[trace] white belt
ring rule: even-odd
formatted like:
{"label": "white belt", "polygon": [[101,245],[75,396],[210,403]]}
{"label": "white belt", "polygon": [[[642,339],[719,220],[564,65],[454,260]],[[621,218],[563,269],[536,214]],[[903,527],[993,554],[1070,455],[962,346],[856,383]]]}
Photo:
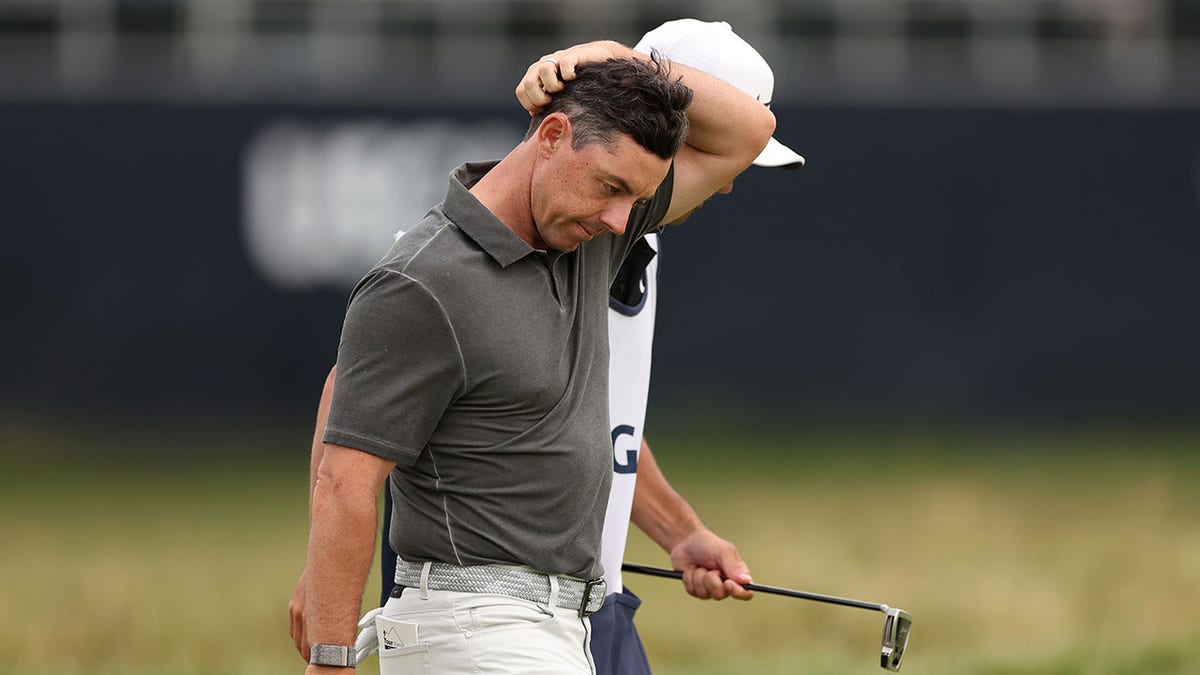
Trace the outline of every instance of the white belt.
{"label": "white belt", "polygon": [[395,583],[404,587],[463,592],[498,594],[521,599],[544,605],[553,604],[561,608],[578,610],[581,616],[590,616],[602,607],[606,593],[606,585],[603,577],[588,581],[563,575],[549,575],[529,570],[499,565],[461,566],[443,563],[419,563],[397,560]]}

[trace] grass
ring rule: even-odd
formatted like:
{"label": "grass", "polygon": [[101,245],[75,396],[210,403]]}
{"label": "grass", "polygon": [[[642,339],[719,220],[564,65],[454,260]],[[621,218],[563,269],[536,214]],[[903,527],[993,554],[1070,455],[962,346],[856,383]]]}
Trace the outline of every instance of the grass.
{"label": "grass", "polygon": [[[759,582],[889,603],[915,615],[912,643],[903,672],[914,674],[1027,674],[1176,675],[1200,673],[1194,650],[1200,639],[1200,469],[1196,435],[1098,432],[1062,434],[745,434],[727,430],[717,433],[667,431],[651,438],[662,466],[712,528],[738,544]],[[263,434],[232,448],[228,440],[182,435],[171,443],[205,462],[153,459],[161,433],[116,444],[29,430],[5,435],[7,472],[0,479],[0,529],[6,541],[0,567],[0,674],[298,673],[302,666],[287,636],[286,606],[304,559],[306,476],[303,432],[283,442]],[[630,575],[625,580],[645,601],[638,622],[658,675],[758,673],[852,674],[877,672],[881,614],[766,595],[747,603],[694,601],[675,581]],[[626,559],[665,566],[665,554],[635,532]],[[299,449],[289,457],[278,449],[282,442]]]}

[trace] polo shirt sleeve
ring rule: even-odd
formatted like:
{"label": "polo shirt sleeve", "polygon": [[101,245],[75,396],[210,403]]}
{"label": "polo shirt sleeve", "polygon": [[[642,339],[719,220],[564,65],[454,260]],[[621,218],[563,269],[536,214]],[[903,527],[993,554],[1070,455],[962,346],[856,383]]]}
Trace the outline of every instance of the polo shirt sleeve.
{"label": "polo shirt sleeve", "polygon": [[378,269],[363,279],[352,294],[344,323],[338,353],[336,375],[324,441],[364,451],[396,462],[402,466],[414,464],[451,401],[461,392],[465,378],[462,358],[451,326],[441,305],[422,284],[401,273]]}

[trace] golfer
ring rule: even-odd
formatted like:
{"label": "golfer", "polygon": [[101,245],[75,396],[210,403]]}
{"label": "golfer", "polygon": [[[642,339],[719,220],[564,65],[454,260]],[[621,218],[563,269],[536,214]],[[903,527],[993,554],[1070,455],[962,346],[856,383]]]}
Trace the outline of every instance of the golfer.
{"label": "golfer", "polygon": [[376,493],[389,474],[394,510],[390,540],[400,557],[395,578],[402,591],[384,607],[383,672],[592,673],[587,616],[603,602],[599,540],[612,469],[607,437],[606,295],[616,269],[638,238],[696,207],[749,165],[770,138],[774,116],[749,96],[698,71],[673,65],[669,76],[657,63],[617,43],[599,41],[556,52],[534,66],[543,90],[522,92],[534,114],[528,138],[498,163],[464,165],[453,174],[446,200],[405,236],[356,288],[347,312],[321,462],[312,494],[305,633],[312,644],[311,674],[352,665],[357,614],[373,544]]}

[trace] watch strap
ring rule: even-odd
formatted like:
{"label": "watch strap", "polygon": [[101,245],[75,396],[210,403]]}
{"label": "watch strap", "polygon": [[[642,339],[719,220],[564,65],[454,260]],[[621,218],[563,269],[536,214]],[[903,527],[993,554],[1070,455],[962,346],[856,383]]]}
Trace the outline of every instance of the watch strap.
{"label": "watch strap", "polygon": [[310,665],[332,666],[339,667],[353,667],[357,665],[356,651],[353,646],[329,644],[316,644],[311,647]]}

